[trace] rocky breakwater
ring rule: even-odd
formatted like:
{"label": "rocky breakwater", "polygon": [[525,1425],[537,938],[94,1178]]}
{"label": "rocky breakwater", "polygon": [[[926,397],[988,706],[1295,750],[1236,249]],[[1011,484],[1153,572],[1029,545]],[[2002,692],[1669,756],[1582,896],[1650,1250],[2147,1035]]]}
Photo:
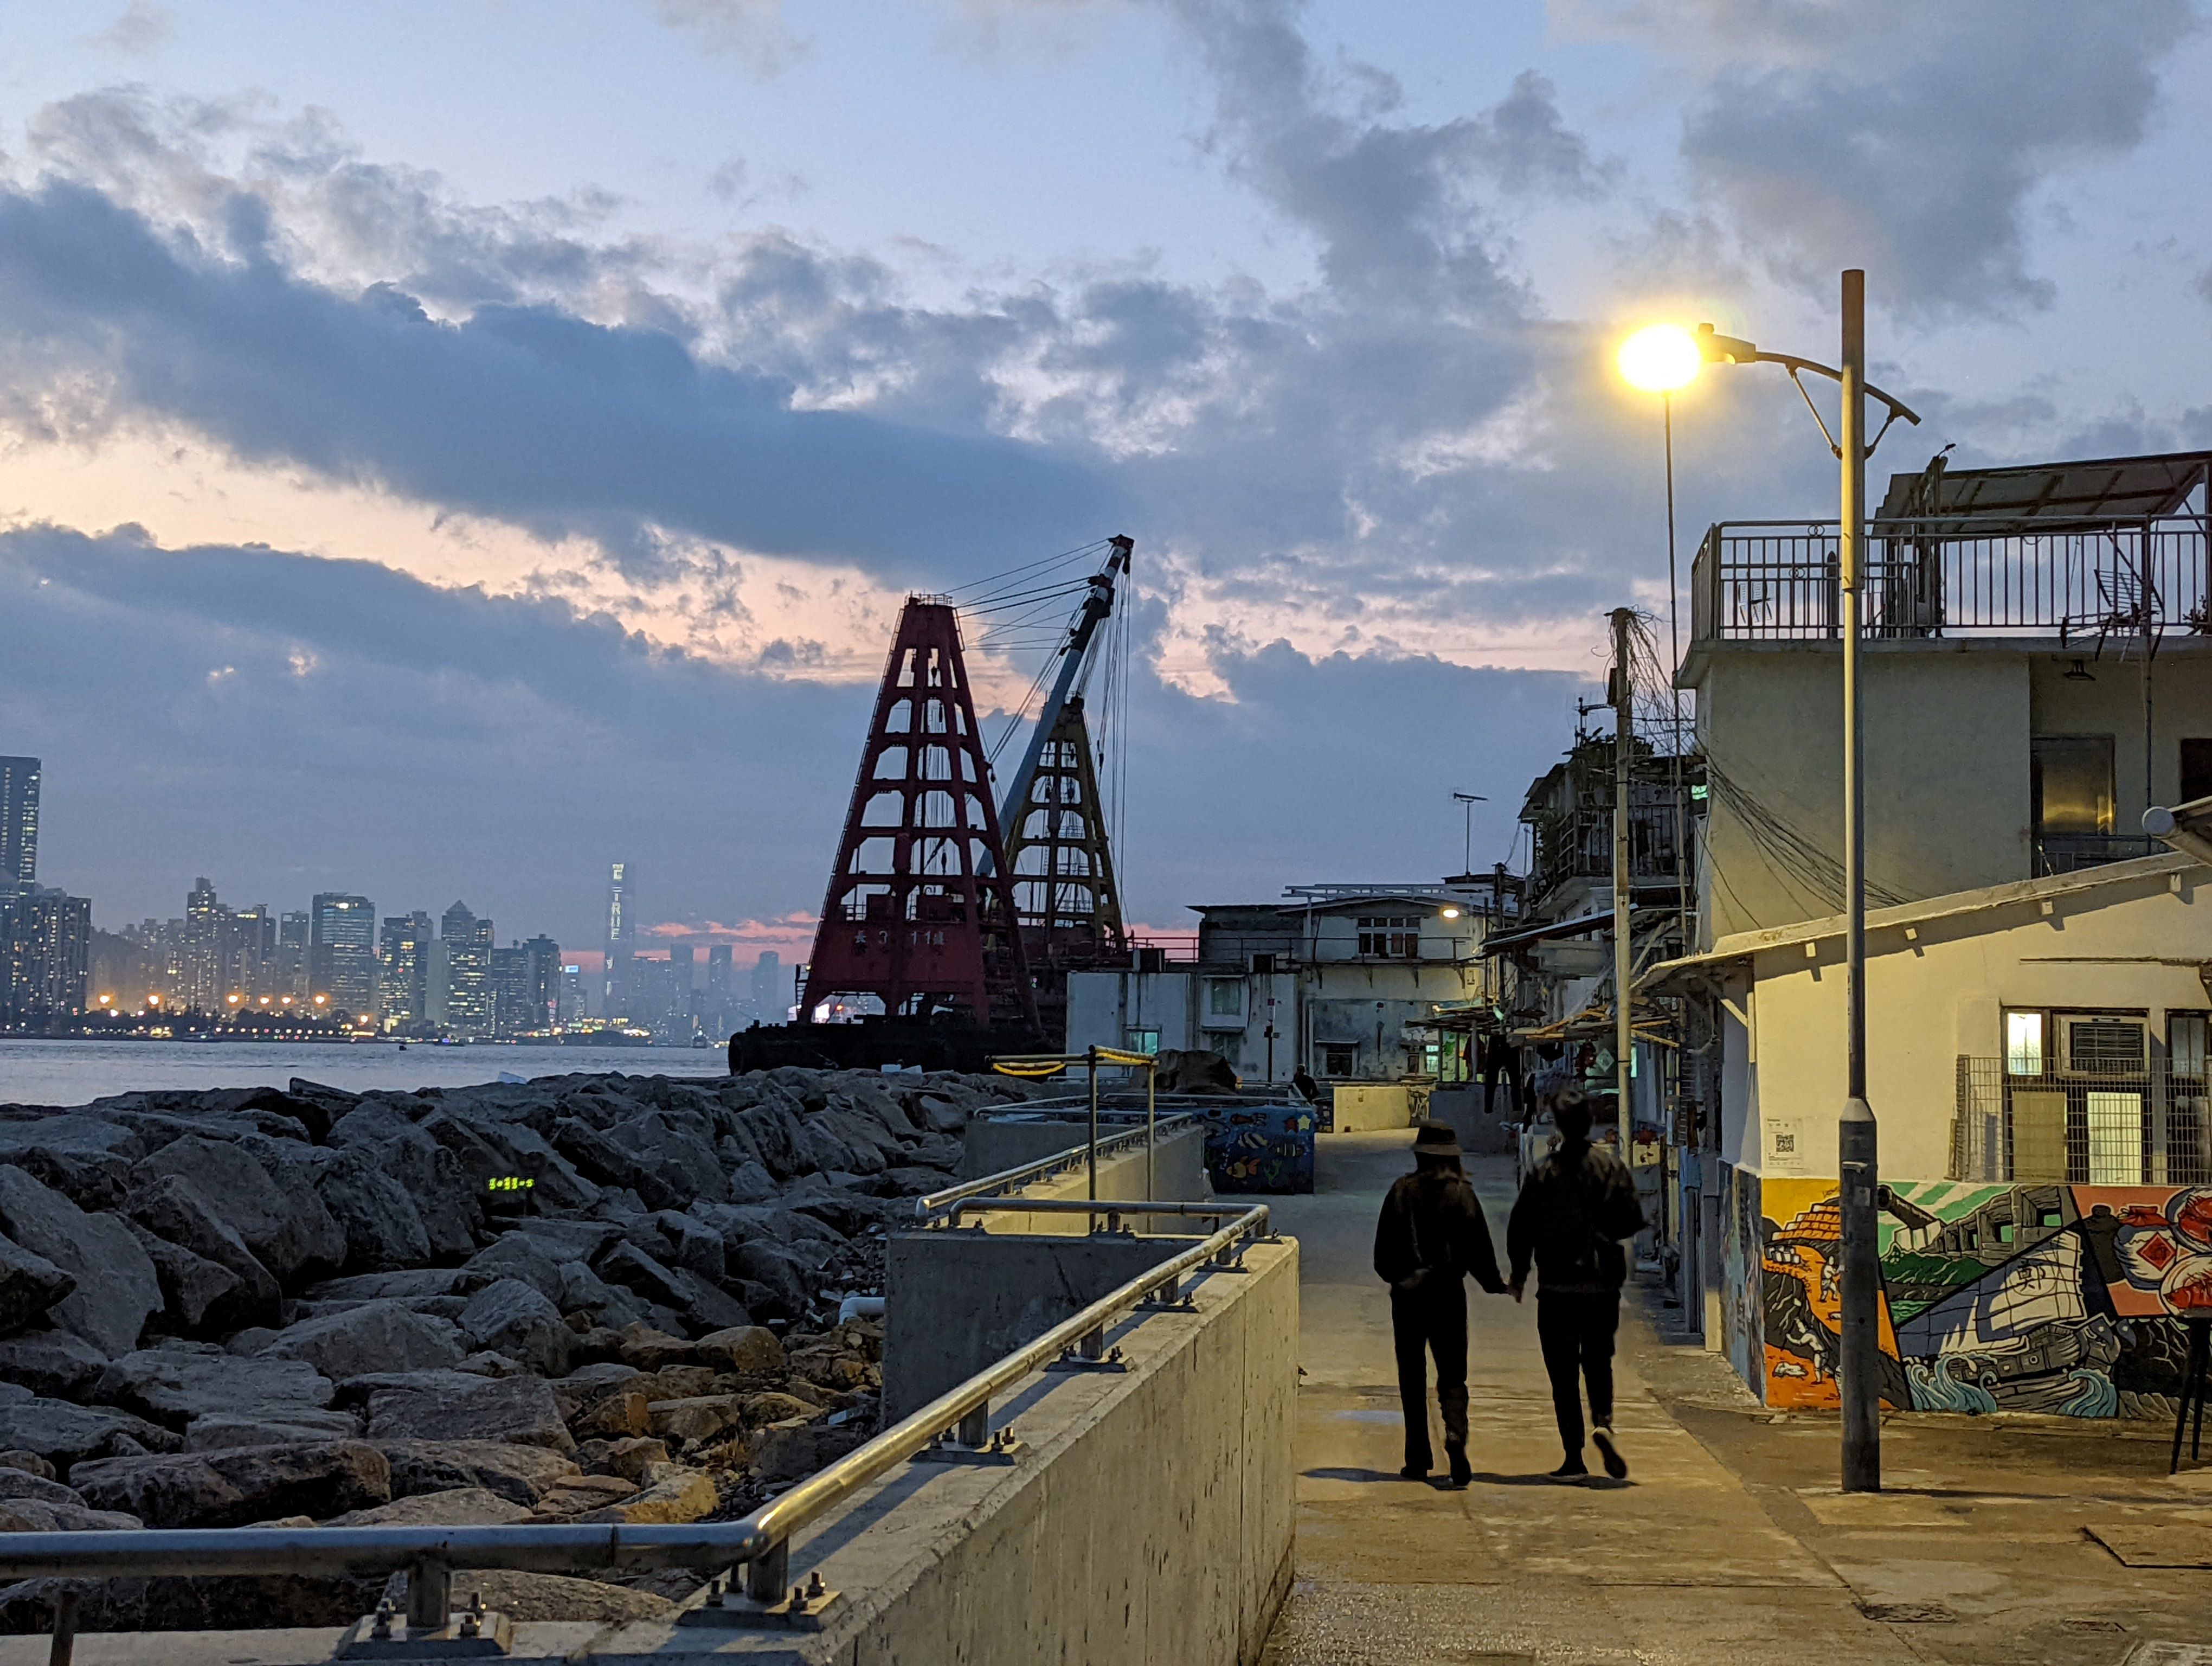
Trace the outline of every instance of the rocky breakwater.
{"label": "rocky breakwater", "polygon": [[[465,1089],[352,1094],[295,1079],[289,1089],[131,1094],[68,1109],[0,1104],[0,1530],[391,1523],[673,1523],[735,1517],[867,1438],[877,1426],[881,1322],[837,1319],[842,1297],[880,1291],[883,1237],[915,1195],[948,1184],[971,1111],[1024,1096],[1007,1078],[784,1069],[721,1079],[579,1074]],[[342,1624],[375,1602],[379,1582],[278,1578],[115,1581],[82,1589],[88,1630]],[[690,1586],[682,1571],[632,1577],[605,1569],[596,1579],[496,1573],[457,1576],[457,1587],[526,1618],[638,1618]],[[0,1631],[37,1631],[50,1624],[55,1581],[0,1589]]]}

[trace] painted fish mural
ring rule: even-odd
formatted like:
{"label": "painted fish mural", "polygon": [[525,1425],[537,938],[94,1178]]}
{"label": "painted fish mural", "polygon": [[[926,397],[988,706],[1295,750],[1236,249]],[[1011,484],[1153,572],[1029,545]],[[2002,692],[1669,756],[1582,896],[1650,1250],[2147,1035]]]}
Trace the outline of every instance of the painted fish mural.
{"label": "painted fish mural", "polygon": [[[1899,1408],[1978,1413],[2026,1411],[2084,1417],[2170,1414],[2188,1350],[2183,1317],[2212,1316],[2212,1189],[1939,1182],[1894,1182],[1886,1188],[1881,1228],[1882,1286],[1880,1320],[1886,1402]],[[1840,1213],[1835,1182],[1759,1177],[1732,1174],[1734,1231],[1726,1258],[1732,1297],[1758,1290],[1757,1303],[1724,1303],[1731,1358],[1771,1407],[1825,1408],[1837,1406]]]}

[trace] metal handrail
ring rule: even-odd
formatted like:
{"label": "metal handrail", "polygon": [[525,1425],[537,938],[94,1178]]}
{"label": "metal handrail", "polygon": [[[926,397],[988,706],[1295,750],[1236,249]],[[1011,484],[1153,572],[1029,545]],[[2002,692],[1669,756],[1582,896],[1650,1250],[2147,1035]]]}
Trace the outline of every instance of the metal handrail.
{"label": "metal handrail", "polygon": [[1060,1213],[1117,1216],[1136,1214],[1218,1219],[1243,1213],[1249,1206],[1242,1201],[1221,1202],[1084,1200],[1063,1199],[1025,1200],[1016,1198],[969,1198],[955,1202],[947,1212],[947,1224],[956,1221],[961,1213],[970,1210],[1029,1213]]}
{"label": "metal handrail", "polygon": [[[953,1432],[963,1445],[981,1449],[988,1439],[989,1404],[1011,1386],[1079,1347],[1095,1359],[1097,1341],[1115,1319],[1209,1262],[1224,1262],[1237,1244],[1269,1231],[1269,1209],[1262,1203],[1179,1254],[1137,1276],[735,1523],[635,1526],[609,1525],[191,1529],[0,1534],[0,1578],[270,1573],[364,1576],[410,1569],[410,1630],[436,1631],[447,1625],[454,1567],[550,1572],[621,1565],[695,1566],[703,1560],[747,1564],[747,1591],[763,1604],[787,1595],[789,1539],[866,1484]],[[55,1657],[66,1662],[76,1605],[58,1607]]]}
{"label": "metal handrail", "polygon": [[[1088,1142],[989,1176],[916,1198],[915,1216],[923,1221],[932,1221],[954,1203],[970,1197],[1043,1178],[1084,1164],[1091,1159],[1091,1149]],[[1156,1131],[1139,1127],[1098,1141],[1097,1150],[1100,1155],[1109,1155],[1159,1133],[1170,1132],[1178,1122],[1194,1123],[1200,1120],[1185,1112],[1160,1121]]]}

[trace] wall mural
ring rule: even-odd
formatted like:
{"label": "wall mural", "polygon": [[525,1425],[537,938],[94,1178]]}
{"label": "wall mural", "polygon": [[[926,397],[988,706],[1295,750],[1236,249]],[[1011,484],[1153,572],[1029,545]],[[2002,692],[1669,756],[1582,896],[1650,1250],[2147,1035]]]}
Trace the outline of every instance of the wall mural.
{"label": "wall mural", "polygon": [[[2212,1189],[1941,1182],[1893,1182],[1881,1221],[1883,1398],[1893,1407],[1930,1411],[2048,1413],[2079,1416],[2171,1415],[2188,1351],[2181,1316],[2212,1316]],[[1730,1188],[1740,1209],[1729,1251],[1731,1297],[1756,1258],[1760,1298],[1755,1345],[1764,1359],[1757,1375],[1744,1370],[1771,1407],[1836,1408],[1840,1216],[1835,1181],[1739,1176]],[[1736,1320],[1730,1319],[1731,1355],[1737,1353]]]}

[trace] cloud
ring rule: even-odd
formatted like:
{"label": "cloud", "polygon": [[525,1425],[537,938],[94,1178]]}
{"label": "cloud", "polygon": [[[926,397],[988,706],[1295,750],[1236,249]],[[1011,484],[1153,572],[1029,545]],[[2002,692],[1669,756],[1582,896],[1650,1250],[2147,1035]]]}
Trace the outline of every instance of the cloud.
{"label": "cloud", "polygon": [[191,239],[171,242],[96,191],[56,180],[34,192],[0,192],[0,344],[22,423],[42,423],[20,392],[51,378],[76,390],[74,423],[94,430],[128,411],[190,423],[251,460],[293,464],[556,535],[580,531],[652,566],[656,525],[766,552],[853,556],[894,573],[1033,550],[1109,514],[1115,496],[1094,474],[987,434],[953,435],[856,411],[799,409],[790,380],[761,370],[705,362],[666,330],[596,324],[548,306],[483,306],[460,323],[438,323],[389,286],[343,297],[285,271],[260,235],[267,222],[250,195],[231,199],[237,228],[228,258]]}
{"label": "cloud", "polygon": [[784,15],[782,0],[651,0],[652,15],[664,26],[685,33],[708,52],[732,58],[757,77],[767,79],[782,72],[807,54],[812,43],[792,31]]}
{"label": "cloud", "polygon": [[[227,897],[296,908],[315,890],[359,890],[391,914],[465,895],[509,938],[545,930],[568,945],[596,945],[606,860],[631,861],[647,918],[677,923],[661,936],[785,948],[808,934],[848,798],[872,690],[767,678],[664,650],[563,604],[434,587],[370,563],[221,546],[164,550],[127,530],[100,539],[48,527],[0,533],[0,730],[46,763],[44,877],[91,896],[102,925],[175,912],[194,874],[209,873]],[[1128,702],[1130,816],[1121,864],[1133,917],[1172,921],[1180,904],[1306,879],[1433,876],[1460,858],[1453,786],[1492,793],[1482,848],[1501,850],[1510,836],[1511,793],[1556,752],[1579,680],[1562,674],[1471,671],[1421,657],[1307,659],[1280,643],[1215,652],[1228,701],[1177,695],[1133,667]]]}
{"label": "cloud", "polygon": [[1862,264],[1882,301],[1919,318],[2011,313],[2049,305],[2054,289],[2029,264],[2027,228],[2041,189],[2059,175],[2122,158],[2143,141],[2159,102],[2160,64],[2200,21],[2187,0],[2151,0],[2123,8],[2083,8],[2067,0],[1972,0],[1932,8],[1899,0],[1705,0],[1664,7],[1585,3],[1564,8],[1577,27],[1632,35],[1704,82],[1685,113],[1681,150],[1693,176],[1725,209],[1743,242],[1784,282],[1830,295],[1838,269]]}
{"label": "cloud", "polygon": [[106,29],[90,37],[91,43],[131,56],[149,56],[167,43],[176,33],[177,17],[173,9],[146,0],[131,0],[122,15]]}

